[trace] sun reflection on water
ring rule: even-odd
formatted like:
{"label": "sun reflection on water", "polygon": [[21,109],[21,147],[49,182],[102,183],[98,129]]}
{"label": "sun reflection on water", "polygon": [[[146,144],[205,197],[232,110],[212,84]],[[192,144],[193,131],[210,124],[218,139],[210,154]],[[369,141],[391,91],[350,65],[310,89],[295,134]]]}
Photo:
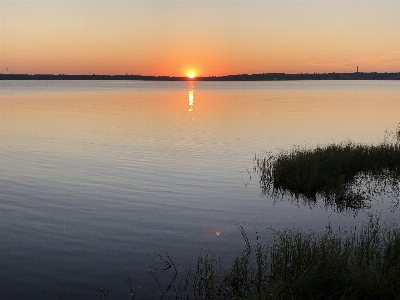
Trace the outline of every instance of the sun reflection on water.
{"label": "sun reflection on water", "polygon": [[193,111],[194,99],[194,92],[193,90],[189,90],[188,93],[188,101],[189,107],[188,111]]}

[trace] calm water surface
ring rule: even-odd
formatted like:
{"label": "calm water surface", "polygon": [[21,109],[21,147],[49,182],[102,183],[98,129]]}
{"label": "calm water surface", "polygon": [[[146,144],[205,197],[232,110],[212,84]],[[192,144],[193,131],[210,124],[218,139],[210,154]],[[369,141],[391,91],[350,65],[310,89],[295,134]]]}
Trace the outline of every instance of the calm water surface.
{"label": "calm water surface", "polygon": [[252,238],[255,226],[266,240],[271,234],[270,228],[299,228],[322,230],[329,224],[353,226],[365,220],[370,212],[378,213],[384,221],[391,222],[399,217],[399,210],[392,210],[390,201],[384,195],[374,200],[370,209],[354,213],[338,213],[322,205],[310,206],[283,200],[275,203],[267,196],[262,196],[257,177],[252,171],[254,154],[290,148],[294,145],[312,145],[351,140],[364,143],[382,143],[385,130],[394,128],[400,121],[400,82],[387,81],[371,82],[341,81],[257,82],[170,82],[52,81],[1,81],[0,86],[1,105],[0,158],[0,299],[98,299],[100,286],[108,291],[112,299],[129,299],[124,277],[131,275],[133,287],[138,295],[161,296],[147,270],[157,263],[151,253],[168,253],[182,271],[189,268],[202,248],[212,248],[227,261],[242,250],[244,245],[236,224],[242,225]]}

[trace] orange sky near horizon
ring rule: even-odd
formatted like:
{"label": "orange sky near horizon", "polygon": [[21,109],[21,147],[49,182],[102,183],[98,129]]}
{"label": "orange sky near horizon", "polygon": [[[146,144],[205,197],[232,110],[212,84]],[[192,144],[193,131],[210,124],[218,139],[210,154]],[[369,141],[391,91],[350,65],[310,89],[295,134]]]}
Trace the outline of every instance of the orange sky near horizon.
{"label": "orange sky near horizon", "polygon": [[400,72],[400,23],[398,19],[400,12],[400,1],[331,1],[327,0],[257,1],[175,1],[171,0],[147,1],[110,1],[82,0],[12,1],[0,0],[0,73],[100,74],[127,74],[185,76],[191,71],[198,76],[224,75],[228,74],[282,72],[293,73],[334,72],[354,72],[358,64],[360,71]]}

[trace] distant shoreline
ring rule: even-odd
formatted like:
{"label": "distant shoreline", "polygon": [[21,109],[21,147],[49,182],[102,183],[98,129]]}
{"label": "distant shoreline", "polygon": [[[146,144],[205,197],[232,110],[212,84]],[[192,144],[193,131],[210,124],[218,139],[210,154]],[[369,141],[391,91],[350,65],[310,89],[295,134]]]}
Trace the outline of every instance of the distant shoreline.
{"label": "distant shoreline", "polygon": [[297,74],[277,73],[245,74],[218,76],[197,77],[193,79],[185,77],[161,76],[139,75],[132,75],[128,74],[124,75],[98,75],[94,74],[90,75],[78,75],[56,74],[0,74],[0,80],[136,80],[159,81],[279,81],[302,80],[400,80],[400,72],[393,73],[363,72],[356,72],[352,73],[301,73]]}

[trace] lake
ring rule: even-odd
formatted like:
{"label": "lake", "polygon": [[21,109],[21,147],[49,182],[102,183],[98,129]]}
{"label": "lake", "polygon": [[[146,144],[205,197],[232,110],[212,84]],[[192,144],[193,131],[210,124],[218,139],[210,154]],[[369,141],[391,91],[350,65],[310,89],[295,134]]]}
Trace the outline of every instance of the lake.
{"label": "lake", "polygon": [[237,225],[243,226],[251,240],[255,240],[255,227],[266,242],[274,230],[293,227],[321,231],[328,225],[353,227],[367,220],[370,213],[378,214],[384,222],[390,223],[399,219],[399,211],[385,194],[372,200],[370,208],[355,212],[339,212],[322,204],[308,205],[289,198],[276,201],[261,192],[258,175],[253,171],[255,155],[292,147],[350,141],[373,144],[383,142],[385,130],[393,130],[400,121],[400,81],[317,81],[249,82],[61,81],[0,81],[1,108],[0,159],[0,299],[98,299],[102,287],[112,299],[129,299],[125,278],[131,276],[133,289],[138,296],[160,297],[161,292],[147,271],[158,264],[153,253],[168,254],[182,272],[193,266],[201,249],[211,249],[228,264],[245,246]]}

